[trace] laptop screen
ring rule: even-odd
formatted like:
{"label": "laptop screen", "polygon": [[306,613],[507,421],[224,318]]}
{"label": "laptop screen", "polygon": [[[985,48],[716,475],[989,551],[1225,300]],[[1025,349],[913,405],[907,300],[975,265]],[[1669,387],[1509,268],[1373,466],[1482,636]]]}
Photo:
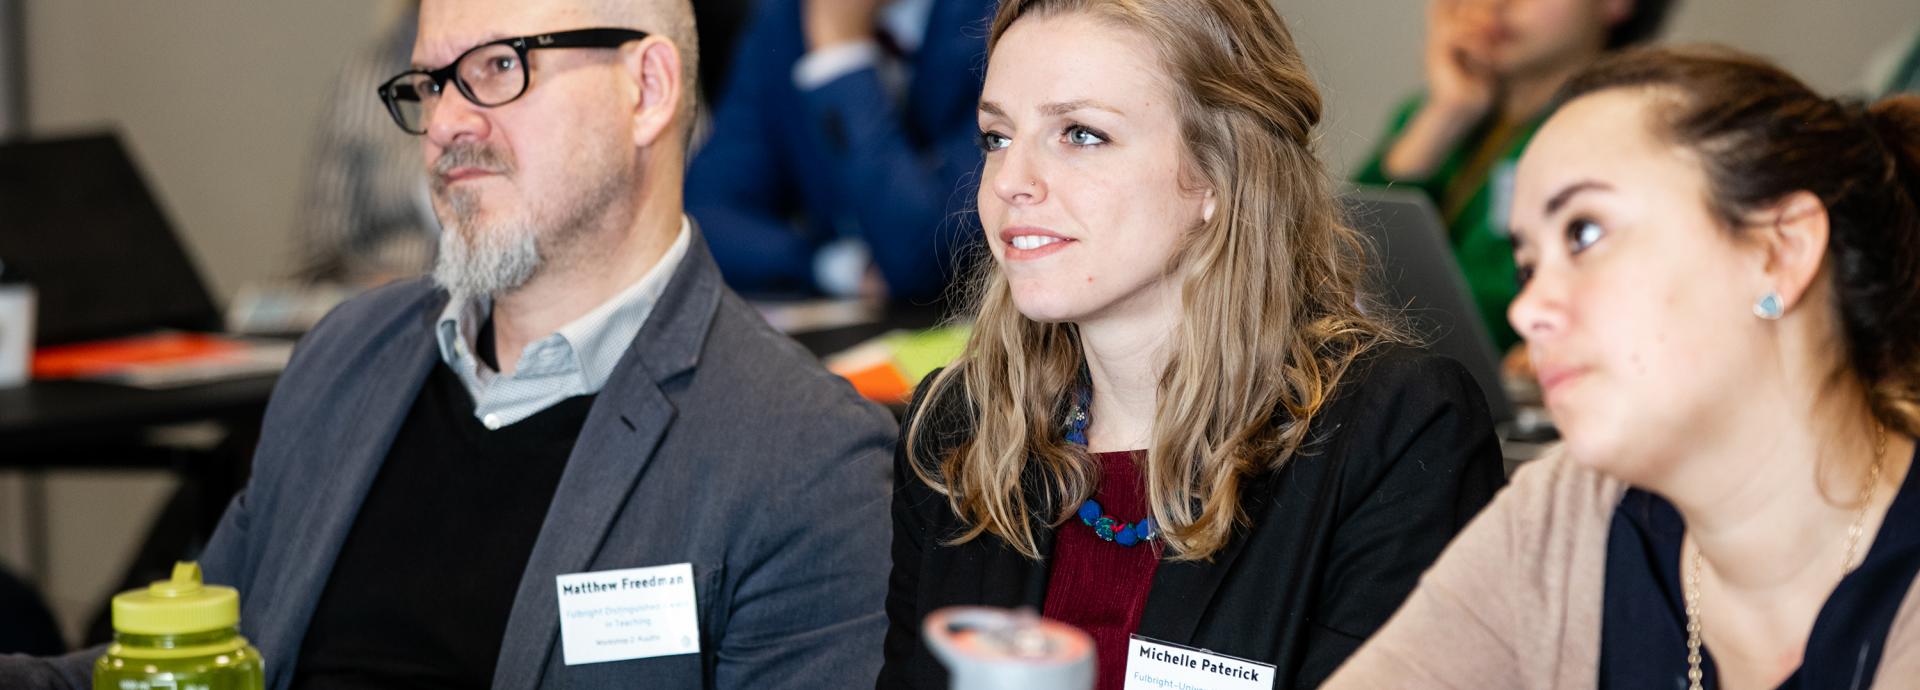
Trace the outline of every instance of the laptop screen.
{"label": "laptop screen", "polygon": [[36,344],[47,345],[132,334],[159,329],[220,330],[221,317],[176,235],[120,141],[110,133],[72,138],[0,144],[0,264],[8,277],[32,283],[39,295]]}

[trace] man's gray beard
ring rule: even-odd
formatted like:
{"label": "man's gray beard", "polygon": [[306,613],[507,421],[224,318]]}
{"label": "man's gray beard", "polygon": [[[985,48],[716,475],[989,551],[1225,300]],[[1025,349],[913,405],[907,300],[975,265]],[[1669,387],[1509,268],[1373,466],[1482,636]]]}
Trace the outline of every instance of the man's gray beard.
{"label": "man's gray beard", "polygon": [[[632,174],[621,170],[607,148],[600,156],[589,156],[575,165],[584,188],[562,200],[557,206],[535,205],[521,209],[520,218],[490,223],[482,221],[480,193],[467,189],[453,189],[441,182],[434,186],[436,214],[440,216],[443,226],[433,279],[457,299],[482,296],[492,298],[522,287],[553,261],[561,271],[578,259],[578,241],[597,223],[597,217],[636,185]],[[448,170],[465,165],[511,173],[513,168],[502,155],[476,144],[449,148],[435,164],[434,179],[439,181]]]}
{"label": "man's gray beard", "polygon": [[440,237],[438,257],[433,273],[434,281],[452,294],[456,301],[479,296],[492,297],[521,287],[535,275],[543,262],[534,228],[522,222],[509,222],[487,225],[478,222],[478,199],[469,193],[453,192],[448,199],[451,215]]}

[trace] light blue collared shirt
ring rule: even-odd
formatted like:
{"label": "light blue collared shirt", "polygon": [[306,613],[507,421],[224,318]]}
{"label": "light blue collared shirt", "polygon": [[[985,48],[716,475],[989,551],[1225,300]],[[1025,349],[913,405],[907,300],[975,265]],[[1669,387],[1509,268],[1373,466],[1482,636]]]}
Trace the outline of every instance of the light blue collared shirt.
{"label": "light blue collared shirt", "polygon": [[436,331],[441,358],[459,377],[475,403],[474,416],[492,430],[519,422],[567,398],[596,393],[602,388],[644,324],[688,249],[691,236],[689,221],[683,216],[679,235],[658,262],[635,283],[556,332],[524,346],[515,372],[507,376],[494,371],[474,354],[478,330],[491,310],[491,299],[451,300],[439,317]]}

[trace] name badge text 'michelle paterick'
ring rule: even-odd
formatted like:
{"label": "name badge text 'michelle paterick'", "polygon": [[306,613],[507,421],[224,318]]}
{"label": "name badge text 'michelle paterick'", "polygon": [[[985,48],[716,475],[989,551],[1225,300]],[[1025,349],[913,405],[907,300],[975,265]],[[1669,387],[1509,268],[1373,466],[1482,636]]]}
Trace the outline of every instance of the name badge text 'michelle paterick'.
{"label": "name badge text 'michelle paterick'", "polygon": [[1275,666],[1217,654],[1134,635],[1130,638],[1124,690],[1272,690]]}

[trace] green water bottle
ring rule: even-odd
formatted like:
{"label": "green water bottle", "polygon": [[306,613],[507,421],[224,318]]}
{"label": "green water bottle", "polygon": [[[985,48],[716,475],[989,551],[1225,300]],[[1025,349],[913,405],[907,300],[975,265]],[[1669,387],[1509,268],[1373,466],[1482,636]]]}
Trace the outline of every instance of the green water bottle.
{"label": "green water bottle", "polygon": [[239,599],[237,591],[229,587],[203,585],[198,563],[178,562],[170,580],[155,582],[145,590],[133,590],[116,595],[111,602],[115,640],[94,666],[93,690],[263,690],[264,682],[261,654],[238,633]]}

